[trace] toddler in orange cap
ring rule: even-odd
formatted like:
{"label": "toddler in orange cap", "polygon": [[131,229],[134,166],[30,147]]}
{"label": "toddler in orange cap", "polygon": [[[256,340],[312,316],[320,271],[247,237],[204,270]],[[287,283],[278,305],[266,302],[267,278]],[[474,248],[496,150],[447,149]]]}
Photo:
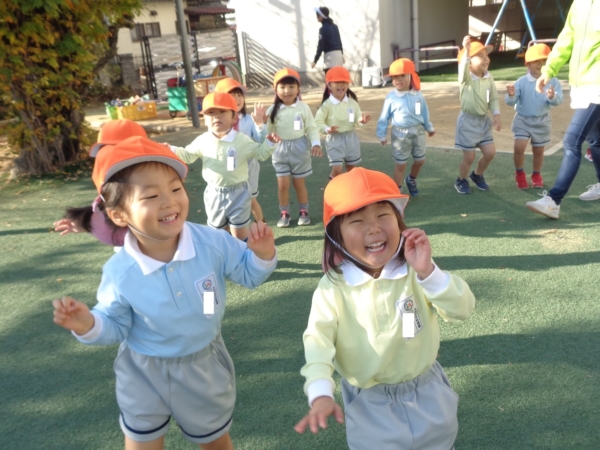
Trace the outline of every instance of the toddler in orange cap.
{"label": "toddler in orange cap", "polygon": [[[488,55],[493,49],[492,45],[485,46],[477,41],[472,41],[469,35],[463,39],[463,47],[458,55],[461,110],[457,119],[455,138],[455,146],[463,151],[463,159],[460,164],[459,171],[459,176],[456,180],[454,186],[459,194],[470,194],[471,192],[467,176],[474,182],[478,189],[486,192],[489,188],[483,175],[495,155],[495,148],[492,131],[492,126],[498,131],[502,130],[498,98],[493,76],[488,72],[490,60]],[[475,169],[469,174],[470,169],[475,159],[475,148],[479,148],[482,154]],[[493,119],[488,116],[488,111],[492,111]]]}
{"label": "toddler in orange cap", "polygon": [[125,449],[142,448],[162,449],[171,417],[176,420],[186,439],[210,450],[229,450],[233,448],[229,434],[235,402],[235,378],[233,364],[220,334],[226,301],[226,278],[252,289],[265,281],[275,268],[276,258],[273,233],[263,222],[252,224],[247,245],[229,235],[207,227],[187,222],[189,201],[183,182],[187,172],[187,165],[163,145],[142,137],[131,137],[113,146],[107,146],[98,153],[92,177],[101,201],[101,209],[113,227],[127,229],[122,250],[114,254],[104,266],[96,306],[91,310],[83,303],[66,296],[53,301],[55,323],[70,330],[80,342],[90,345],[108,345],[121,344],[114,365],[120,426],[125,436]]}
{"label": "toddler in orange cap", "polygon": [[303,433],[308,425],[313,433],[326,426],[328,416],[334,415],[339,423],[343,422],[342,410],[333,399],[334,383],[332,376],[334,369],[342,376],[341,387],[346,414],[346,432],[349,450],[379,449],[451,449],[458,431],[457,414],[458,398],[436,358],[439,349],[440,333],[435,312],[447,321],[468,320],[474,307],[475,299],[467,284],[459,277],[438,268],[432,260],[429,240],[423,230],[405,227],[402,214],[409,197],[400,193],[394,181],[383,173],[357,168],[333,179],[324,190],[324,211],[325,237],[323,263],[326,271],[314,294],[307,328],[303,336],[306,362],[301,371],[306,380],[304,387],[311,411],[295,426],[296,432]]}
{"label": "toddler in orange cap", "polygon": [[248,161],[254,158],[262,161],[268,159],[275,148],[273,144],[279,141],[276,135],[270,134],[263,143],[256,142],[246,135],[235,130],[234,125],[237,120],[238,105],[233,96],[224,92],[213,92],[204,97],[202,111],[208,131],[195,139],[192,143],[185,147],[170,147],[174,152],[189,165],[200,158],[202,162],[202,175],[207,184],[204,194],[204,202],[208,225],[217,229],[229,229],[234,236],[242,240],[247,239],[249,225],[251,221],[251,195],[249,181]]}
{"label": "toddler in orange cap", "polygon": [[294,186],[299,206],[299,213],[298,226],[310,225],[308,194],[304,178],[312,174],[311,155],[321,157],[322,153],[319,131],[309,106],[300,100],[300,76],[295,70],[286,68],[281,70],[275,74],[273,85],[276,93],[274,103],[267,111],[267,131],[276,133],[281,139],[272,157],[272,162],[277,176],[280,217],[277,223],[277,227],[288,227],[290,223],[290,212],[289,199],[290,183]]}
{"label": "toddler in orange cap", "polygon": [[[416,72],[414,63],[410,60],[405,58],[400,58],[391,64],[388,75],[384,76],[385,81],[391,80],[394,88],[386,97],[378,123],[376,133],[382,145],[387,144],[387,130],[391,120],[392,129],[391,133],[392,155],[395,162],[394,179],[399,190],[405,180],[409,194],[414,197],[418,196],[417,177],[425,162],[426,142],[425,132],[432,137],[435,133],[433,125],[430,121],[428,108],[424,97],[420,91],[420,80]],[[411,155],[413,160],[409,175],[404,180],[404,175],[408,160]]]}
{"label": "toddler in orange cap", "polygon": [[[89,232],[101,242],[118,247],[122,246],[126,229],[113,229],[107,223],[104,213],[99,209],[100,200],[98,196],[89,207],[68,207],[64,218],[54,223],[55,231],[59,232],[62,236],[70,233]],[[128,138],[134,136],[147,137],[146,132],[142,126],[135,122],[127,119],[108,121],[100,130],[96,143],[91,147],[89,155],[94,158],[103,147],[115,145]]]}
{"label": "toddler in orange cap", "polygon": [[326,83],[322,103],[316,114],[315,119],[319,131],[326,134],[326,149],[329,162],[332,170],[329,179],[341,174],[345,165],[348,172],[361,162],[360,143],[355,130],[355,126],[362,126],[370,121],[371,115],[362,113],[356,95],[349,87],[351,80],[348,70],[340,66],[336,66],[329,69],[325,75]]}
{"label": "toddler in orange cap", "polygon": [[551,118],[549,114],[551,107],[559,105],[563,102],[562,88],[558,79],[554,77],[550,79],[547,89],[542,93],[538,93],[535,88],[537,79],[542,75],[541,69],[545,64],[551,49],[546,44],[540,43],[529,47],[525,54],[525,64],[528,69],[527,74],[519,79],[514,84],[507,84],[505,100],[506,104],[514,107],[516,111],[511,128],[514,135],[514,150],[515,180],[518,189],[527,189],[529,185],[524,168],[524,156],[528,141],[531,140],[533,156],[533,171],[531,177],[532,188],[544,188],[541,172],[544,158],[544,150],[551,138]]}
{"label": "toddler in orange cap", "polygon": [[[232,78],[226,78],[219,81],[215,87],[215,92],[223,92],[231,94],[235,99],[237,106],[237,121],[233,128],[246,135],[256,142],[263,142],[266,135],[266,127],[264,124],[264,120],[266,109],[261,102],[255,104],[253,114],[247,114],[247,108],[245,98],[247,92],[247,88]],[[251,196],[251,210],[256,221],[264,221],[264,216],[260,205],[257,199],[259,192],[260,163],[253,158],[248,161],[248,178]]]}

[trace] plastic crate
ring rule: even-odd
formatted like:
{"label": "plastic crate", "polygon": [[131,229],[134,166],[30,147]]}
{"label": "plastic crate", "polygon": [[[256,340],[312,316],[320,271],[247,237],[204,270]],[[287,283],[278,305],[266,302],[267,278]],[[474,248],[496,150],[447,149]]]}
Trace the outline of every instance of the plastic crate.
{"label": "plastic crate", "polygon": [[196,97],[205,97],[209,92],[214,92],[217,82],[228,77],[224,76],[220,76],[218,77],[213,77],[199,78],[194,81],[194,86],[196,94]]}
{"label": "plastic crate", "polygon": [[127,106],[118,107],[117,113],[119,119],[127,119],[135,121],[140,120],[155,118],[157,115],[155,102],[141,102],[133,105]]}

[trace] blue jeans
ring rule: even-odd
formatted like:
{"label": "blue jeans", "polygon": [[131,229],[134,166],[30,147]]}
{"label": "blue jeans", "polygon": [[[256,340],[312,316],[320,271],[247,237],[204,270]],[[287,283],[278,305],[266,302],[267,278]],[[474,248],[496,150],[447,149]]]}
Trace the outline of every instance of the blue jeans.
{"label": "blue jeans", "polygon": [[576,175],[580,165],[581,157],[581,147],[586,138],[590,146],[598,180],[600,183],[600,104],[590,104],[588,108],[584,109],[576,109],[563,139],[564,149],[564,153],[563,160],[553,187],[548,194],[554,201],[558,205],[567,193]]}

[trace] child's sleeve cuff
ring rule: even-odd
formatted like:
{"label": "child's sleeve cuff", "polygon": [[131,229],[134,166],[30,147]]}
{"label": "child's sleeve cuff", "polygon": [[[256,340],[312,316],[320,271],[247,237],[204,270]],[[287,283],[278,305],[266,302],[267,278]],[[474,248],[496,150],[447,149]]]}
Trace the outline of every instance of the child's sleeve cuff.
{"label": "child's sleeve cuff", "polygon": [[317,146],[321,147],[321,141],[318,139],[316,139],[312,141],[311,144],[312,147]]}
{"label": "child's sleeve cuff", "polygon": [[333,398],[333,387],[330,381],[325,379],[319,379],[312,382],[308,385],[306,390],[307,392],[309,407],[313,407],[312,406],[313,401],[319,397],[326,396]]}
{"label": "child's sleeve cuff", "polygon": [[275,254],[273,258],[270,260],[264,260],[260,258],[253,252],[252,251],[251,257],[252,263],[257,267],[264,270],[269,270],[275,268],[275,267],[277,263],[277,252],[275,249]]}
{"label": "child's sleeve cuff", "polygon": [[101,316],[97,314],[93,311],[90,311],[94,318],[94,325],[88,332],[83,335],[79,335],[72,331],[72,333],[80,342],[85,343],[90,343],[96,340],[101,334],[103,330],[103,321]]}
{"label": "child's sleeve cuff", "polygon": [[434,263],[434,269],[432,273],[425,279],[421,281],[417,276],[417,282],[421,285],[424,290],[433,295],[435,295],[441,292],[447,288],[450,282],[450,277],[448,273],[443,271]]}

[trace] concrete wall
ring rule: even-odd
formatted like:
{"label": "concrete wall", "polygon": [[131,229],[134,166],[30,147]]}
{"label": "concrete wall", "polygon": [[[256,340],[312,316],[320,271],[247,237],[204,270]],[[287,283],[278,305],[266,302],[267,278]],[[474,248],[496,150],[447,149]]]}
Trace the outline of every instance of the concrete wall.
{"label": "concrete wall", "polygon": [[[376,65],[387,69],[393,60],[393,45],[400,49],[412,48],[411,25],[411,0],[379,0],[379,5],[380,9],[379,14],[381,32],[380,33],[380,54]],[[412,58],[411,53],[402,53],[401,57]]]}
{"label": "concrete wall", "polygon": [[[299,71],[304,78],[304,82],[321,85],[322,81],[322,57],[315,69],[311,69],[310,65],[316,53],[320,24],[313,9],[319,2],[308,2],[304,0],[231,0],[228,5],[236,10],[236,19],[243,69],[248,75],[247,84],[270,85],[274,72],[286,66]],[[381,55],[379,21],[379,2],[374,0],[330,0],[325,3],[331,12],[331,17],[339,27],[346,60],[345,66],[350,69],[355,69],[364,58],[368,58],[380,65]]]}
{"label": "concrete wall", "polygon": [[[162,36],[174,35],[178,34],[175,27],[176,21],[175,5],[171,2],[164,2],[148,3],[144,2],[143,9],[140,14],[135,20],[136,23],[144,23],[159,22]],[[131,54],[137,56],[141,56],[141,46],[140,42],[132,42],[130,29],[121,29],[119,32],[118,47],[118,54]],[[156,11],[158,14],[154,16],[150,15],[150,11]]]}

